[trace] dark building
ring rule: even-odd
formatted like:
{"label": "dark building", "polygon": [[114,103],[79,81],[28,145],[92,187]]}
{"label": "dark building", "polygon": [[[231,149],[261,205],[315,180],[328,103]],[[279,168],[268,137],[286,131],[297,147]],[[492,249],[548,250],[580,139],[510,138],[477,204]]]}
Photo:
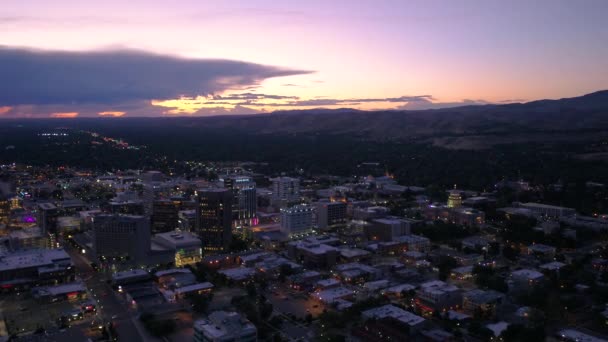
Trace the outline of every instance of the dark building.
{"label": "dark building", "polygon": [[93,249],[97,257],[103,261],[111,263],[120,262],[125,262],[129,263],[146,261],[151,243],[150,227],[148,218],[144,216],[126,215],[96,215],[93,220]]}
{"label": "dark building", "polygon": [[338,201],[331,202],[327,201],[320,201],[315,204],[316,210],[317,220],[317,224],[320,229],[323,229],[334,226],[344,224],[347,222],[347,203]]}
{"label": "dark building", "polygon": [[203,245],[203,251],[209,253],[214,253],[227,250],[232,238],[231,226],[233,213],[232,209],[233,193],[230,189],[220,188],[215,189],[202,189],[197,192],[196,225],[195,231],[199,236]]}
{"label": "dark building", "polygon": [[2,191],[0,191],[0,225],[4,224],[4,225],[8,226],[9,222],[10,212],[10,204],[8,199],[4,194],[3,196]]}
{"label": "dark building", "polygon": [[38,203],[37,221],[43,233],[55,233],[57,229],[57,223],[58,211],[57,207],[53,204],[49,202]]}
{"label": "dark building", "polygon": [[138,215],[144,215],[144,205],[142,201],[136,200],[138,201],[113,201],[108,203],[107,207],[104,207],[104,210],[113,214]]}
{"label": "dark building", "polygon": [[183,199],[177,198],[178,199],[164,200],[154,200],[152,207],[152,214],[151,219],[152,231],[154,234],[172,231],[178,227],[179,215],[179,211],[183,209]]}

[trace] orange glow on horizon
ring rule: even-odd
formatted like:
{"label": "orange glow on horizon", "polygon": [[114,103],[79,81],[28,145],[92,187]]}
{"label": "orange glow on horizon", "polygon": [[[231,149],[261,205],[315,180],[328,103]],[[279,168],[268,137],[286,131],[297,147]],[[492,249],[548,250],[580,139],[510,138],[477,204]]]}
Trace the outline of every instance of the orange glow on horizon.
{"label": "orange glow on horizon", "polygon": [[119,111],[105,111],[103,112],[99,112],[98,115],[104,117],[121,117],[125,115],[126,113],[127,112]]}
{"label": "orange glow on horizon", "polygon": [[8,113],[12,108],[13,107],[7,106],[0,106],[0,115],[2,115]]}
{"label": "orange glow on horizon", "polygon": [[50,116],[50,117],[55,118],[74,118],[78,116],[80,114],[77,112],[59,112],[57,113],[52,113]]}

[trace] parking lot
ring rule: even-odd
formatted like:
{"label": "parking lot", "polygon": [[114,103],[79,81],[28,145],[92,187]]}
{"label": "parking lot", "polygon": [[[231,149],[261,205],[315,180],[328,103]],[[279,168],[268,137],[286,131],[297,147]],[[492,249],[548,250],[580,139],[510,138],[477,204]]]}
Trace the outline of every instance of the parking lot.
{"label": "parking lot", "polygon": [[[30,297],[20,294],[21,295],[6,296],[0,299],[0,305],[2,308],[2,315],[6,323],[6,327],[9,334],[19,334],[36,331],[38,329],[51,330],[58,327],[58,321],[61,316],[80,310],[81,302],[73,302],[63,301],[55,303],[41,303]],[[79,325],[91,322],[96,314],[90,313],[83,316],[83,319],[72,322],[72,324]]]}

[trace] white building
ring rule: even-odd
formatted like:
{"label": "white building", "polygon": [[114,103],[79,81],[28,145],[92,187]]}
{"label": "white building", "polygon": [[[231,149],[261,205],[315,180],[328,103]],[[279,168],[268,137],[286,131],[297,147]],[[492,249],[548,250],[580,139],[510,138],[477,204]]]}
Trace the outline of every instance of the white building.
{"label": "white building", "polygon": [[271,179],[273,184],[272,187],[273,191],[272,196],[273,203],[282,205],[286,204],[290,202],[297,202],[300,198],[300,190],[299,179],[295,178],[287,177],[279,177]]}
{"label": "white building", "polygon": [[303,205],[296,205],[296,206],[281,209],[281,231],[290,236],[290,237],[310,233],[314,227],[313,220],[314,207]]}
{"label": "white building", "polygon": [[198,342],[226,342],[230,341],[247,342],[253,342],[257,341],[257,329],[254,324],[238,313],[234,312],[220,311],[215,311],[208,316],[208,319],[198,320],[194,323],[194,336],[193,341]]}

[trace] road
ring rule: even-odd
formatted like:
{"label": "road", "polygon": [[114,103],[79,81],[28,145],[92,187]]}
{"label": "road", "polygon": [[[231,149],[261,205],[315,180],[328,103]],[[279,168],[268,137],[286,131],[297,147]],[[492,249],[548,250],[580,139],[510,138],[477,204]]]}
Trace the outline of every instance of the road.
{"label": "road", "polygon": [[107,284],[102,274],[98,273],[91,267],[89,261],[77,250],[66,244],[65,247],[73,262],[78,276],[82,278],[97,304],[100,315],[107,322],[112,321],[116,329],[119,341],[127,341],[132,342],[145,341],[140,335],[132,320],[133,316],[126,304],[118,299],[109,284]]}

